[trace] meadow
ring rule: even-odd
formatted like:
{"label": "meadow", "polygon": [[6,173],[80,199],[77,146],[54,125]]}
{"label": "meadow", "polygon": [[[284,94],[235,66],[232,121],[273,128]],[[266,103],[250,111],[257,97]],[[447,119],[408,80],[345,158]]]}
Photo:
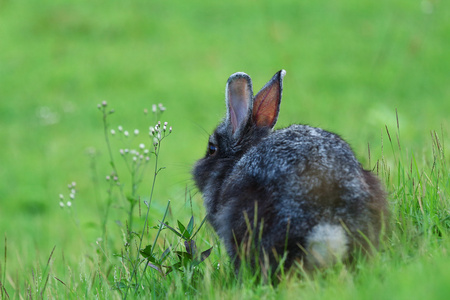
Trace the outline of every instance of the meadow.
{"label": "meadow", "polygon": [[[20,1],[0,0],[0,251],[0,298],[89,299],[151,298],[254,299],[349,299],[448,299],[450,292],[450,184],[448,143],[450,135],[450,3],[438,0],[324,1],[143,1],[64,1],[60,0]],[[338,266],[312,278],[290,273],[276,286],[265,284],[245,271],[240,280],[235,277],[226,254],[213,230],[206,223],[199,227],[206,214],[189,172],[195,161],[204,155],[209,134],[225,114],[224,90],[227,77],[238,70],[250,74],[256,91],[279,69],[286,69],[280,116],[276,129],[299,122],[339,133],[350,144],[364,167],[377,173],[388,191],[391,215],[386,241],[379,253],[369,261],[358,261],[353,269]],[[197,265],[184,265],[168,274],[155,263],[144,271],[142,266],[133,276],[133,268],[139,242],[152,246],[152,254],[168,259],[162,265],[177,263],[177,253],[164,251],[170,244],[175,251],[188,252],[181,237],[169,229],[159,231],[162,218],[182,234],[184,225],[192,235],[199,228],[194,240],[199,250],[211,250],[209,256]],[[125,161],[119,149],[161,151],[144,162],[136,175],[131,154]],[[154,128],[159,119],[162,139],[153,147],[155,134],[149,138],[149,126]],[[136,234],[128,234],[127,227],[131,225]],[[158,174],[152,189],[155,170]],[[119,176],[119,186],[113,178]]]}

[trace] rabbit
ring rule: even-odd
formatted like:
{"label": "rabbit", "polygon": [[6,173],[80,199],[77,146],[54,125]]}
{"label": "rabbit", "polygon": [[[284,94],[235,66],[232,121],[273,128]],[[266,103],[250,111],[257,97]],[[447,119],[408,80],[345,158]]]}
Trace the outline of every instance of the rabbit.
{"label": "rabbit", "polygon": [[306,271],[330,267],[340,261],[351,261],[357,252],[370,253],[378,247],[381,233],[385,225],[385,218],[388,214],[386,194],[378,178],[360,165],[349,145],[337,135],[319,128],[295,124],[283,129],[273,130],[279,114],[285,71],[281,69],[254,97],[251,78],[243,72],[232,74],[227,81],[225,95],[227,114],[209,138],[206,155],[195,163],[192,172],[195,183],[203,197],[207,213],[207,219],[223,242],[229,255],[233,259],[237,271],[244,259],[251,267],[261,266],[265,271],[278,269],[282,260],[284,269],[288,269],[294,265],[302,266]]}

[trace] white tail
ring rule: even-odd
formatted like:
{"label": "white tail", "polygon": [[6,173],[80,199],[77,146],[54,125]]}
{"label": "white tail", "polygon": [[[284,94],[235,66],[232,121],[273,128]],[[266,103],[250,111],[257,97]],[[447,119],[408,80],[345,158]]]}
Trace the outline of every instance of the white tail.
{"label": "white tail", "polygon": [[317,224],[313,229],[307,238],[307,251],[306,262],[308,266],[312,268],[316,267],[318,268],[329,267],[345,258],[348,252],[348,239],[344,230],[341,225],[321,224]]}

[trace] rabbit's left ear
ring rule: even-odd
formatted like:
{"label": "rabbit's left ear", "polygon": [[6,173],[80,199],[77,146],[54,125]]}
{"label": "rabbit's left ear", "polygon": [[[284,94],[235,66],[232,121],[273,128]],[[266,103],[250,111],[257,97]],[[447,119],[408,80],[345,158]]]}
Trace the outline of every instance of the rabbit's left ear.
{"label": "rabbit's left ear", "polygon": [[253,104],[253,113],[252,115],[254,124],[259,127],[268,127],[272,128],[275,124],[278,117],[282,94],[282,82],[286,72],[285,70],[279,70],[272,78],[257,94],[254,99]]}

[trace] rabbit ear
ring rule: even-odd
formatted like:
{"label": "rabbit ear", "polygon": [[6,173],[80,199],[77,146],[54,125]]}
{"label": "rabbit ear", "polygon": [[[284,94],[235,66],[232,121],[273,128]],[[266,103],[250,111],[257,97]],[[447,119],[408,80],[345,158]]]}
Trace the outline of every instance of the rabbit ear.
{"label": "rabbit ear", "polygon": [[228,110],[227,113],[227,121],[231,126],[233,135],[242,127],[245,126],[251,114],[251,110],[253,94],[251,78],[247,74],[240,72],[231,75],[228,80],[226,87],[226,101]]}
{"label": "rabbit ear", "polygon": [[277,120],[279,111],[282,94],[282,80],[286,73],[286,70],[279,70],[272,78],[257,94],[253,102],[253,121],[256,126],[261,127],[267,126],[272,128],[275,124]]}

